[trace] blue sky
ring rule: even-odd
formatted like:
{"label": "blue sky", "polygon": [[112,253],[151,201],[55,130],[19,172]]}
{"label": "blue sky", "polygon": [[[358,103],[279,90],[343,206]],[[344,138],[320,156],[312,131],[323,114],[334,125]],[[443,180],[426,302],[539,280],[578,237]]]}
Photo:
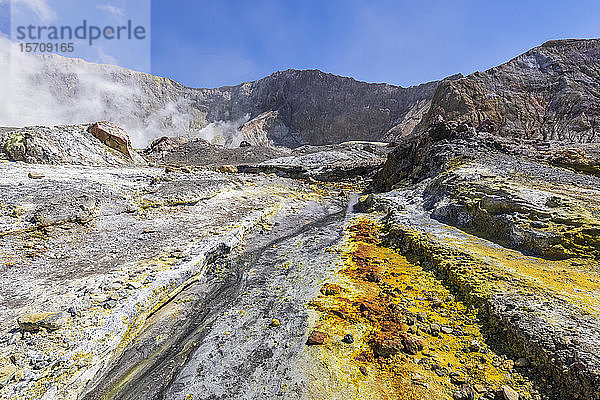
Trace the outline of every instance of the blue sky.
{"label": "blue sky", "polygon": [[292,68],[313,68],[370,82],[386,82],[405,86],[442,78],[457,72],[468,73],[492,67],[550,39],[573,37],[600,37],[600,4],[599,0],[570,2],[553,0],[453,1],[375,1],[353,0],[243,1],[153,0],[152,68],[154,73],[172,77],[188,85],[210,87],[257,79],[277,70]]}
{"label": "blue sky", "polygon": [[[235,84],[263,77],[277,70],[292,68],[304,69],[313,68],[370,82],[385,82],[407,86],[441,78],[459,72],[466,74],[492,67],[550,39],[600,37],[600,2],[583,0],[578,2],[525,0],[485,1],[430,1],[424,2],[392,0],[307,0],[303,1],[273,0],[153,0],[151,26],[151,72],[177,80],[189,86],[210,87]],[[6,0],[0,0],[0,30],[6,31]],[[135,68],[135,62],[115,57],[122,66]],[[131,0],[110,0],[114,3],[125,3]],[[110,1],[100,1],[95,5],[101,5]],[[26,4],[34,0],[19,0]]]}
{"label": "blue sky", "polygon": [[[51,43],[60,44],[72,42],[74,51],[59,53],[66,56],[82,58],[90,61],[121,65],[138,70],[151,71],[151,17],[151,0],[112,0],[92,1],[70,0],[11,0],[0,0],[0,30],[9,34],[12,41],[18,43]],[[140,25],[147,34],[143,40],[128,39],[128,33],[124,30],[119,33],[123,35],[124,40],[103,40],[102,38],[90,41],[89,34],[92,25],[100,32],[104,27],[111,27],[111,34],[118,26],[128,26],[128,20],[132,20],[132,31]],[[54,27],[58,29],[69,27],[75,33],[85,22],[86,39],[80,39],[73,37],[63,40],[51,40],[46,36],[40,39],[36,27]],[[21,51],[20,46],[14,46],[13,52]],[[29,26],[34,26],[33,30],[29,31]],[[19,36],[26,32],[26,37]]]}

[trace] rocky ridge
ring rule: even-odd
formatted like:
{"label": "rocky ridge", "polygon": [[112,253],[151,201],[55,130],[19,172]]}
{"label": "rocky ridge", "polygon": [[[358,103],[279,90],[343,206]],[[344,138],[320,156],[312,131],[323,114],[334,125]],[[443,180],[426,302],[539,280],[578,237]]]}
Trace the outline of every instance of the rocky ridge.
{"label": "rocky ridge", "polygon": [[597,176],[577,168],[565,169],[554,166],[555,160],[567,151],[575,152],[580,159],[597,160],[598,144],[578,145],[577,152],[559,144],[550,146],[541,142],[510,140],[479,132],[463,123],[439,119],[423,135],[400,144],[390,155],[377,180],[381,186],[396,189],[376,197],[382,202],[371,199],[371,206],[388,209],[389,240],[412,260],[416,260],[437,273],[478,309],[488,332],[490,342],[507,353],[527,358],[536,373],[547,376],[546,397],[551,398],[599,398],[596,390],[599,364],[596,355],[598,332],[596,325],[598,306],[595,286],[597,282],[600,219],[597,189],[599,185]]}
{"label": "rocky ridge", "polygon": [[598,102],[600,82],[600,39],[550,41],[525,53],[506,63],[483,72],[476,72],[461,79],[443,81],[436,91],[423,125],[425,131],[439,115],[446,119],[467,123],[481,131],[492,132],[504,137],[508,136],[527,140],[560,141],[587,143],[600,141],[598,133]]}
{"label": "rocky ridge", "polygon": [[[439,82],[432,82],[413,87],[404,88],[387,84],[371,84],[314,70],[293,70],[281,71],[259,80],[238,85],[211,89],[190,88],[171,80],[114,66],[95,64],[53,55],[15,60],[23,64],[22,69],[29,72],[18,75],[20,81],[11,88],[11,95],[25,103],[32,109],[45,110],[61,123],[78,123],[82,120],[110,120],[125,128],[130,134],[135,146],[146,147],[146,139],[164,136],[194,136],[211,124],[217,130],[231,126],[234,130],[240,127],[244,138],[254,144],[294,147],[307,144],[314,145],[334,144],[350,140],[393,140],[411,132],[427,109]],[[38,101],[27,94],[27,89],[39,92]],[[22,120],[6,114],[5,119]],[[37,116],[33,113],[29,119],[36,120]]]}
{"label": "rocky ridge", "polygon": [[128,134],[117,126],[106,122],[91,124],[68,125],[51,127],[37,126],[18,129],[7,129],[0,133],[1,154],[8,160],[39,164],[73,164],[109,166],[142,165],[146,163],[144,159],[132,149]]}

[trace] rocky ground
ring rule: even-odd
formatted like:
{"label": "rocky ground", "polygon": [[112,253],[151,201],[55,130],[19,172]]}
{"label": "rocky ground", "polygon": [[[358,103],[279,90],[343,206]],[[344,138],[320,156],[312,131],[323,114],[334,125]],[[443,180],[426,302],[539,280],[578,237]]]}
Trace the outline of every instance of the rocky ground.
{"label": "rocky ground", "polygon": [[[248,234],[261,235],[273,229],[274,216],[291,213],[299,221],[294,227],[343,211],[343,197],[338,189],[321,189],[275,177],[230,175],[205,171],[185,173],[166,172],[162,169],[99,169],[87,167],[11,165],[3,164],[2,270],[2,324],[3,336],[2,357],[8,370],[4,377],[4,397],[35,398],[76,398],[138,335],[146,320],[177,295],[180,290],[193,284],[203,285],[200,293],[205,297],[214,290],[216,296],[224,289],[213,262],[240,247]],[[55,323],[47,324],[33,313],[58,313]],[[17,324],[19,317],[32,322],[31,327]],[[44,174],[43,179],[30,179],[27,174]],[[169,337],[159,333],[153,340]],[[219,301],[228,302],[225,295]]]}
{"label": "rocky ground", "polygon": [[144,152],[146,159],[153,163],[180,167],[191,166],[201,166],[216,169],[226,169],[249,173],[273,173],[283,177],[336,181],[358,179],[371,179],[386,161],[387,155],[392,149],[387,143],[355,141],[323,146],[303,146],[293,149],[260,145],[254,146],[247,142],[243,146],[232,148],[213,145],[202,139],[172,138],[165,137],[155,140]]}
{"label": "rocky ground", "polygon": [[[2,398],[167,399],[264,398],[359,399],[597,399],[599,366],[598,293],[599,215],[597,174],[581,165],[594,165],[598,153],[595,146],[550,147],[540,152],[534,143],[518,144],[460,128],[452,122],[440,122],[421,137],[390,146],[363,142],[285,150],[254,148],[223,149],[197,140],[171,139],[158,141],[144,152],[152,166],[136,166],[136,156],[128,156],[116,141],[101,142],[87,126],[3,130],[5,159],[21,155],[25,161],[4,161],[0,166],[1,205],[0,224],[1,299],[0,376]],[[91,155],[75,165],[52,158],[56,148],[73,157],[87,148]],[[115,166],[96,154],[109,154],[121,163]],[[64,145],[43,147],[41,137]],[[371,185],[385,191],[365,195]],[[228,154],[235,154],[236,165],[228,165]],[[82,139],[64,142],[78,131]]]}

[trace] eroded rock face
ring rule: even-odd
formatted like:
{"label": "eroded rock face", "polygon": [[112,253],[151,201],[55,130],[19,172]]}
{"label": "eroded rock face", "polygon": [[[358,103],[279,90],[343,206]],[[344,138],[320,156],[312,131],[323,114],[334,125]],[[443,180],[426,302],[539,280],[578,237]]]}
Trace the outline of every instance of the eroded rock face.
{"label": "eroded rock face", "polygon": [[315,70],[303,71],[289,70],[275,73],[268,77],[258,81],[244,84],[231,89],[233,116],[241,116],[248,112],[251,117],[260,116],[252,125],[259,123],[263,125],[270,120],[271,129],[263,130],[274,144],[295,147],[305,144],[316,145],[334,144],[350,140],[367,140],[371,141],[390,140],[412,131],[417,121],[415,114],[420,115],[421,111],[416,110],[426,108],[439,82],[432,82],[409,88],[403,88],[386,84],[370,84],[328,74]]}
{"label": "eroded rock face", "polygon": [[396,143],[389,155],[375,182],[375,187],[384,190],[390,190],[394,185],[415,183],[443,172],[453,162],[467,156],[482,146],[483,142],[476,137],[473,129],[464,124],[460,124],[455,121],[446,121],[439,119],[422,134],[406,138]]}
{"label": "eroded rock face", "polygon": [[[511,248],[515,248],[530,254],[551,259],[561,259],[573,257],[600,256],[600,220],[592,205],[587,201],[582,202],[567,195],[562,191],[543,188],[539,185],[529,185],[522,181],[507,178],[480,167],[472,169],[465,167],[456,170],[433,180],[426,189],[426,207],[431,210],[432,217],[453,225],[476,233]],[[549,167],[544,172],[550,176],[554,172]],[[540,166],[541,173],[545,167]]]}
{"label": "eroded rock face", "polygon": [[560,40],[548,42],[527,52],[504,64],[483,72],[477,72],[461,79],[442,82],[436,92],[424,124],[424,130],[440,115],[446,119],[466,122],[480,130],[523,139],[557,140],[583,143],[600,141],[598,130],[598,116],[600,112],[597,96],[600,80],[600,39],[587,40]]}
{"label": "eroded rock face", "polygon": [[[500,138],[493,134],[480,133],[452,121],[441,121],[431,126],[425,134],[402,142],[390,155],[378,178],[379,188],[400,187],[420,182],[427,182],[424,207],[431,211],[432,217],[482,236],[506,246],[545,258],[557,259],[600,254],[600,242],[596,239],[600,226],[598,215],[589,201],[573,198],[564,190],[532,183],[545,176],[552,184],[569,185],[597,185],[593,167],[598,148],[595,144],[579,145],[573,150],[555,144]],[[526,184],[527,178],[518,179],[510,174],[499,173],[497,169],[507,171],[521,171],[526,174],[533,174],[532,182]],[[568,166],[577,171],[586,171],[583,175],[546,165]],[[528,170],[525,160],[531,160]],[[488,164],[496,169],[484,168]]]}
{"label": "eroded rock face", "polygon": [[292,133],[279,116],[279,111],[268,111],[245,123],[240,129],[245,142],[253,145],[266,146],[271,146],[275,143],[286,147],[292,148],[307,144],[298,133]]}
{"label": "eroded rock face", "polygon": [[[467,124],[439,119],[422,135],[401,141],[390,155],[379,176],[379,187],[397,190],[366,198],[364,208],[385,210],[389,239],[410,258],[434,270],[480,309],[497,346],[512,354],[519,368],[547,376],[549,398],[579,398],[596,399],[600,362],[595,351],[600,339],[594,308],[599,304],[594,296],[584,299],[572,294],[585,293],[588,282],[597,282],[595,277],[600,255],[598,238],[600,219],[597,189],[600,185],[594,169],[598,152],[598,144],[569,144],[499,136],[495,133],[478,131]],[[500,395],[517,393],[500,389]]]}
{"label": "eroded rock face", "polygon": [[140,158],[131,147],[131,143],[128,135],[123,129],[112,123],[105,121],[95,123],[88,128],[89,132],[90,132],[105,145],[113,149],[118,151],[133,161],[139,161]]}

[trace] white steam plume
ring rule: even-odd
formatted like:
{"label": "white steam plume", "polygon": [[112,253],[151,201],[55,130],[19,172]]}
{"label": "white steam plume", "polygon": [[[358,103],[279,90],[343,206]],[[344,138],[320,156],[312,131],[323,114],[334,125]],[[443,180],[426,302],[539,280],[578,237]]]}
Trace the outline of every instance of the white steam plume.
{"label": "white steam plume", "polygon": [[[54,56],[35,56],[21,54],[18,50],[10,52],[10,64],[0,65],[0,72],[3,77],[0,93],[0,126],[19,127],[33,125],[51,125],[84,123],[102,120],[108,120],[122,126],[129,134],[135,148],[145,147],[151,139],[161,136],[173,136],[188,135],[192,132],[211,141],[222,141],[226,145],[239,144],[239,135],[235,132],[240,123],[216,122],[199,131],[202,126],[207,126],[206,115],[191,107],[191,103],[175,85],[165,84],[166,80],[114,66],[88,63],[82,60]],[[9,49],[16,46],[8,38],[0,36],[0,49]],[[160,85],[170,88],[165,92]]]}
{"label": "white steam plume", "polygon": [[192,134],[193,137],[199,137],[206,140],[211,143],[217,145],[221,145],[227,147],[238,147],[243,140],[243,136],[239,128],[241,126],[250,119],[250,115],[246,114],[245,116],[235,121],[219,121],[211,123],[196,133]]}

